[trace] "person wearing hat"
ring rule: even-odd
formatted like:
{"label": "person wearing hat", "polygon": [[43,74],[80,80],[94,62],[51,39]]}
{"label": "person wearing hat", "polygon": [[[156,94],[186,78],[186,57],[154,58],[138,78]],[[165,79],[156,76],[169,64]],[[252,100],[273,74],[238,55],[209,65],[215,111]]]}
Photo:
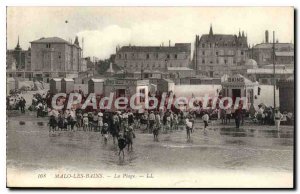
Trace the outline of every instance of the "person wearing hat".
{"label": "person wearing hat", "polygon": [[129,109],[128,114],[128,125],[132,125],[134,122],[134,118],[133,114]]}
{"label": "person wearing hat", "polygon": [[185,122],[187,135],[187,141],[190,141],[191,137],[190,135],[192,130],[192,122],[189,121],[189,118],[186,118]]}
{"label": "person wearing hat", "polygon": [[108,137],[108,125],[109,124],[105,123],[104,122],[103,127],[101,130],[101,133],[104,138],[105,145],[107,143]]}
{"label": "person wearing hat", "polygon": [[103,114],[104,113],[100,112],[98,114],[98,125],[99,131],[102,131],[103,123]]}
{"label": "person wearing hat", "polygon": [[155,115],[153,111],[151,111],[149,115],[149,130],[148,128],[149,131],[147,132],[152,133],[153,128],[155,123]]}
{"label": "person wearing hat", "polygon": [[86,113],[85,113],[83,115],[83,129],[85,132],[88,128],[89,124],[88,114]]}
{"label": "person wearing hat", "polygon": [[275,125],[278,131],[279,129],[280,131],[280,123],[283,118],[283,116],[278,109],[275,109],[274,118]]}
{"label": "person wearing hat", "polygon": [[206,133],[206,128],[208,127],[209,117],[209,116],[206,111],[205,113],[204,111],[204,115],[202,117],[203,123],[204,121],[204,133]]}
{"label": "person wearing hat", "polygon": [[98,123],[98,114],[96,110],[92,116],[92,125],[94,129],[94,131],[97,131]]}
{"label": "person wearing hat", "polygon": [[79,131],[79,127],[80,129],[83,125],[83,116],[81,112],[82,111],[78,111],[76,114],[76,118],[77,122],[76,125]]}

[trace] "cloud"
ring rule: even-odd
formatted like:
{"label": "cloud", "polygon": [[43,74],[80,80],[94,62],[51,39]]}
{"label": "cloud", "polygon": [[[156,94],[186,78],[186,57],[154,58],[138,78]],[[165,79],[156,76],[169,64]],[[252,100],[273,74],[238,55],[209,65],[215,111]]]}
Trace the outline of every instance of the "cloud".
{"label": "cloud", "polygon": [[118,44],[123,44],[128,43],[132,36],[132,34],[131,30],[126,28],[122,28],[116,25],[113,25],[106,27],[102,30],[96,30],[82,31],[77,34],[80,40],[84,39],[84,56],[96,56],[100,58],[108,58],[111,54],[115,53],[115,49]]}

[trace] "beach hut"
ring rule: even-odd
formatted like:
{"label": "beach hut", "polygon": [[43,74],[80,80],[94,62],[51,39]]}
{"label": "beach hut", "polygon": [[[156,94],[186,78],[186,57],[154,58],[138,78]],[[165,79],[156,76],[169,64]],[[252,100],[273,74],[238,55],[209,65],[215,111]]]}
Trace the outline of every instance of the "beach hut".
{"label": "beach hut", "polygon": [[103,94],[104,90],[103,92],[104,81],[106,80],[102,79],[97,79],[93,78],[89,80],[88,83],[88,93]]}
{"label": "beach hut", "polygon": [[69,93],[73,91],[74,91],[74,80],[70,78],[63,78],[61,81],[61,92],[65,93]]}
{"label": "beach hut", "polygon": [[50,85],[50,93],[55,94],[61,92],[61,83],[62,79],[60,78],[52,78],[49,83]]}

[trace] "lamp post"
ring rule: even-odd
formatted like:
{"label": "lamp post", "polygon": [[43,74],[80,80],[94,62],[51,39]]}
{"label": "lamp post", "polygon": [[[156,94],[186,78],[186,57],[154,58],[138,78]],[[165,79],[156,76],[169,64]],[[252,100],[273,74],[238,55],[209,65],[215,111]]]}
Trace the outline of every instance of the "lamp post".
{"label": "lamp post", "polygon": [[273,94],[274,106],[274,110],[276,107],[276,98],[275,100],[276,90],[275,92],[276,87],[275,72],[275,31],[273,31],[273,48],[272,46],[273,50],[273,87],[274,85],[273,90]]}

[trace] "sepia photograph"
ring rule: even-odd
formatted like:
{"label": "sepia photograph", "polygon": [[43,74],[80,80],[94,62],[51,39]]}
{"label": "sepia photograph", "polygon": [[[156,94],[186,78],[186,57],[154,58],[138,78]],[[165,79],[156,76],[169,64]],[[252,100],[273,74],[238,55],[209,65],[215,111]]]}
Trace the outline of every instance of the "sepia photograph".
{"label": "sepia photograph", "polygon": [[6,6],[6,184],[8,188],[196,188],[214,189],[235,188],[241,189],[248,188],[280,188],[295,189],[295,103],[294,7],[170,7],[147,7],[47,6]]}

